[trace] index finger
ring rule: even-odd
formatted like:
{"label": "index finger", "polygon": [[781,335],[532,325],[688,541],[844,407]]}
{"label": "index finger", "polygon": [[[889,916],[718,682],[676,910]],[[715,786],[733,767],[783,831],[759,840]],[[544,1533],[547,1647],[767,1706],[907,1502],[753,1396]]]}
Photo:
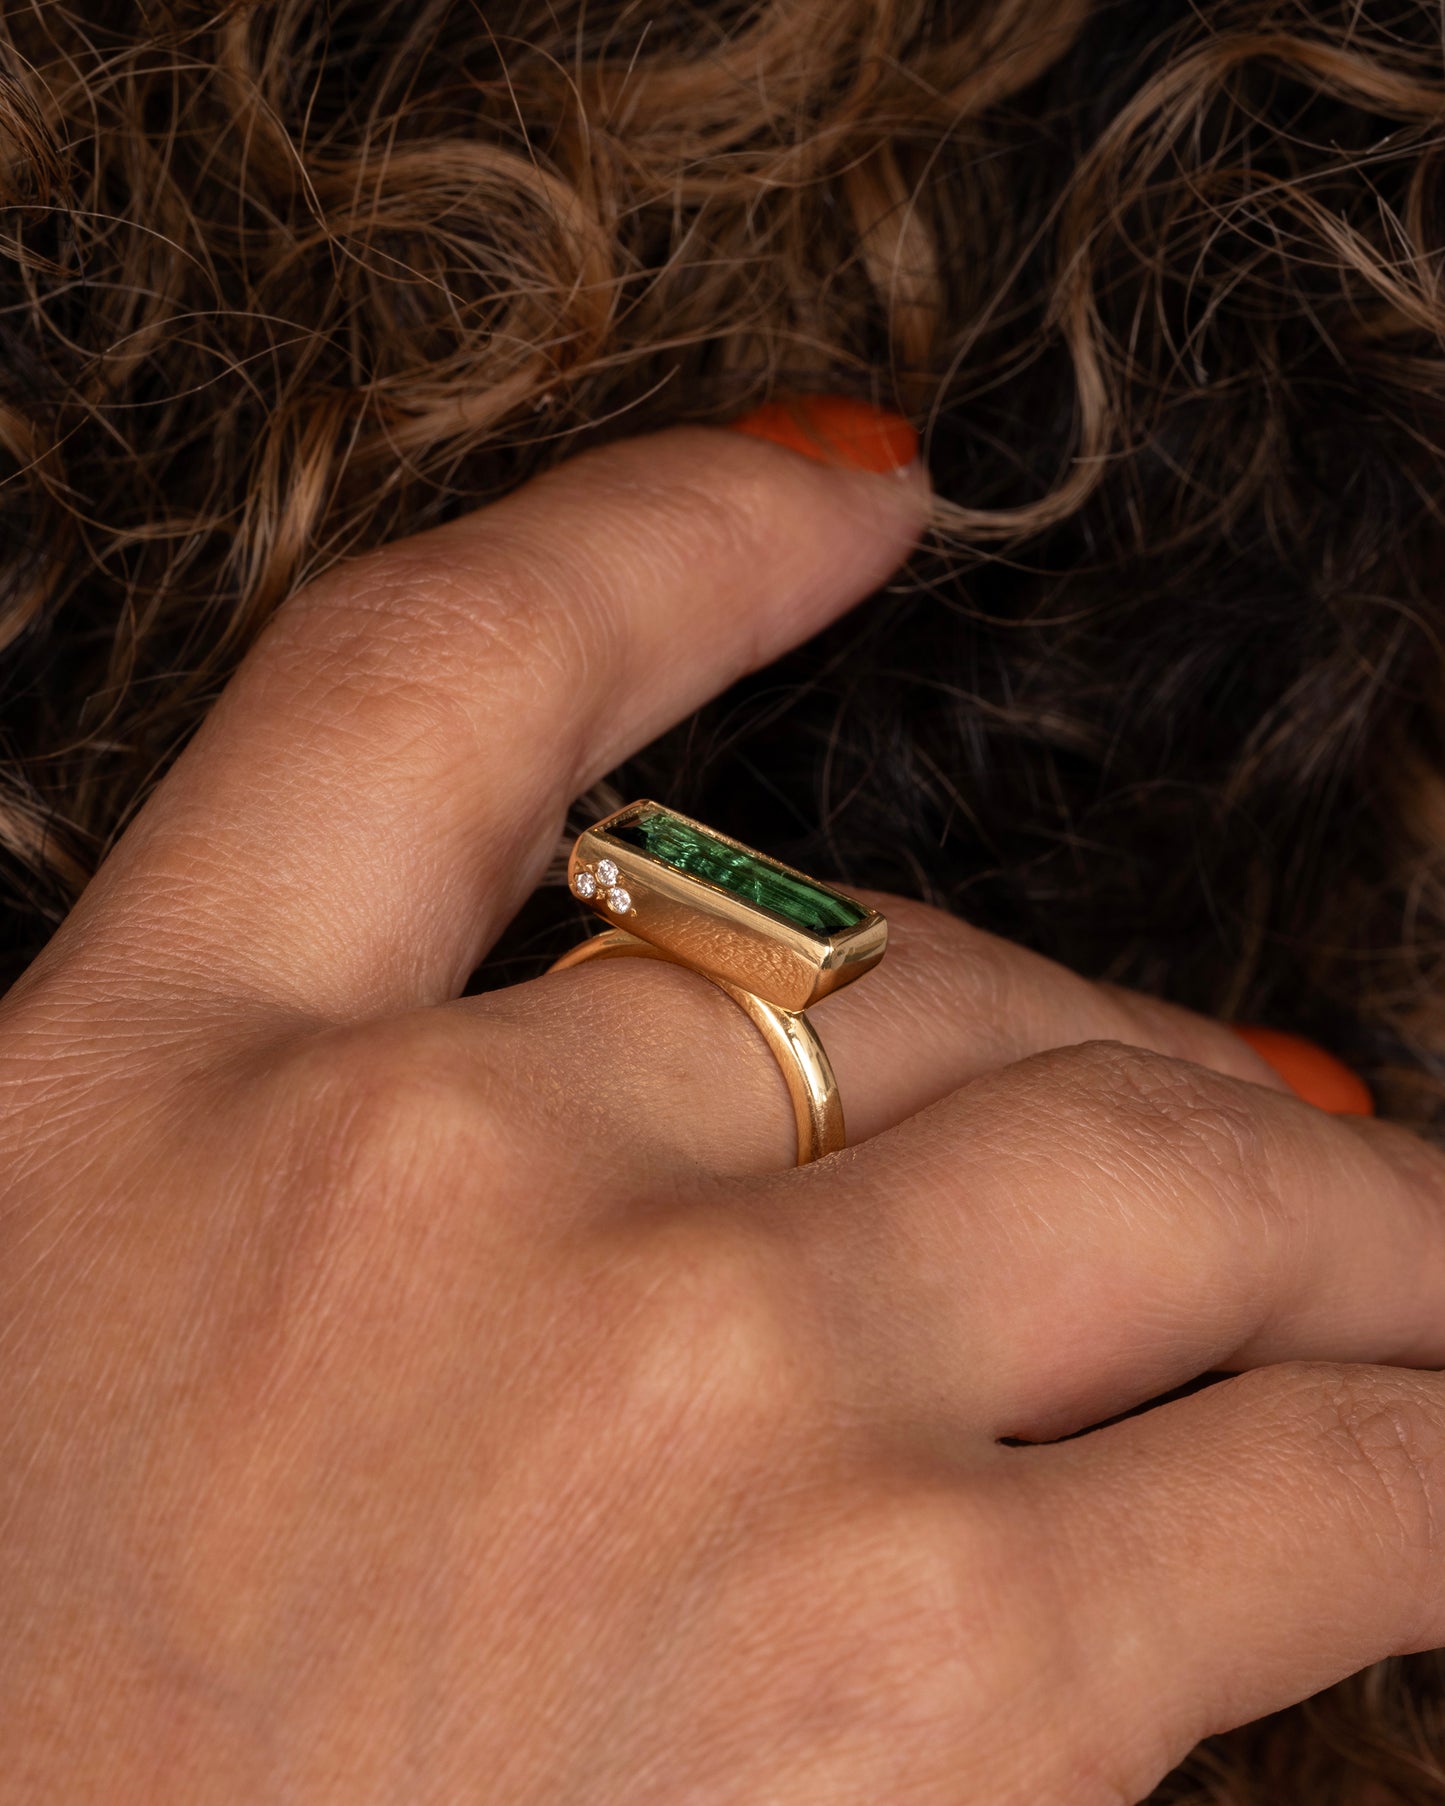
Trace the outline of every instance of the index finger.
{"label": "index finger", "polygon": [[163,979],[183,1004],[201,995],[344,1017],[455,996],[490,940],[542,874],[572,796],[731,681],[780,654],[875,589],[904,558],[926,517],[926,485],[915,465],[886,476],[813,460],[739,432],[684,427],[585,453],[488,508],[334,570],[279,611],[164,784],[125,836],[29,979],[36,983],[67,961],[88,987],[102,969],[109,996]]}

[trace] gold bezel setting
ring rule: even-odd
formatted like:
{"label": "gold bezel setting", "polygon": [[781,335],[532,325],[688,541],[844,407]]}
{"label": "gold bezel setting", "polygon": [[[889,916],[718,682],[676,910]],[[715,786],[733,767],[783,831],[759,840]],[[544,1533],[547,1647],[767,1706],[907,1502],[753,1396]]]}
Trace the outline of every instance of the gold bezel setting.
{"label": "gold bezel setting", "polygon": [[[887,922],[879,912],[707,826],[647,800],[635,802],[594,824],[579,836],[569,860],[568,881],[573,894],[607,922],[625,922],[628,932],[677,960],[785,1010],[799,1012],[872,969],[887,950]],[[656,817],[737,857],[732,863],[757,870],[783,887],[802,888],[833,908],[821,912],[856,919],[830,930],[806,925],[717,882],[662,859],[612,832]]]}

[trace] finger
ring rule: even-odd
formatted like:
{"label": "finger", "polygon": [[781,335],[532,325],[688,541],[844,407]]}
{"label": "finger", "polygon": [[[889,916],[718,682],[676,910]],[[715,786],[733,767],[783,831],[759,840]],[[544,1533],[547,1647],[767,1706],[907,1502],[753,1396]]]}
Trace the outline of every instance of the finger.
{"label": "finger", "polygon": [[1097,1423],[1205,1372],[1297,1359],[1445,1365],[1445,1155],[1395,1125],[1325,1114],[1281,1093],[1135,1048],[1091,1042],[1037,1056],[978,1079],[944,1101],[834,1162],[778,1177],[765,1191],[766,1207],[828,1272],[831,1292],[854,1303],[872,1338],[858,1354],[857,1384],[880,1397],[910,1392],[916,1407],[1002,1435],[1044,1439]]}
{"label": "finger", "polygon": [[[824,1040],[844,1102],[847,1134],[854,1145],[915,1114],[974,1078],[1043,1049],[1108,1037],[1208,1065],[1215,1070],[1284,1091],[1285,1081],[1226,1025],[1151,998],[1092,981],[923,903],[870,891],[859,894],[889,918],[889,954],[865,979],[830,995],[808,1013]],[[760,1036],[735,1005],[699,976],[649,960],[595,963],[555,974],[517,998],[493,992],[459,1005],[496,1028],[503,1019],[516,1025],[520,1039],[507,1057],[550,1076],[546,1097],[573,1116],[584,1110],[640,1160],[690,1156],[714,1171],[769,1172],[791,1164],[795,1131],[788,1091]]]}
{"label": "finger", "polygon": [[866,892],[863,899],[888,915],[891,948],[885,960],[868,978],[826,998],[810,1013],[827,1045],[847,1105],[851,1140],[863,1140],[915,1114],[982,1074],[1048,1049],[1093,1040],[1114,1040],[1198,1063],[1216,1071],[1282,1091],[1289,1088],[1276,1069],[1229,1026],[1157,998],[1089,980],[1046,958],[924,904]]}
{"label": "finger", "polygon": [[335,570],[280,610],[159,792],[119,846],[55,945],[46,968],[81,951],[106,968],[111,991],[164,985],[193,1004],[197,992],[346,1017],[455,995],[486,945],[538,878],[558,838],[567,801],[619,761],[742,673],[772,659],[872,591],[905,556],[926,515],[926,483],[915,467],[901,479],[823,464],[738,432],[679,428],[584,454],[484,510]]}
{"label": "finger", "polygon": [[1077,1692],[1091,1749],[1119,1782],[1118,1798],[1139,1799],[1202,1738],[1281,1709],[1387,1656],[1438,1647],[1445,1638],[1445,1377],[1376,1367],[1292,1365],[1254,1371],[1065,1444],[1021,1454],[1014,1476],[1021,1520],[1037,1529],[1036,1553],[1069,1609],[1069,1648],[1088,1653]]}
{"label": "finger", "polygon": [[1296,1094],[1332,1114],[1372,1116],[1375,1112],[1373,1096],[1360,1078],[1326,1050],[1297,1035],[1257,1025],[1237,1024],[1234,1031],[1271,1066]]}

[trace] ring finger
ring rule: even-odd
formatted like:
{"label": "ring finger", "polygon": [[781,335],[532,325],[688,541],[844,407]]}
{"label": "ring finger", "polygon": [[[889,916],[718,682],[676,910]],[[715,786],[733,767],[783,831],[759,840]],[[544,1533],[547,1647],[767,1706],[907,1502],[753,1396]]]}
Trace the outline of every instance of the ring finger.
{"label": "ring finger", "polygon": [[[824,999],[809,1013],[823,1038],[844,1100],[849,1140],[856,1144],[915,1114],[977,1077],[1038,1051],[1091,1040],[1117,1040],[1204,1065],[1224,1074],[1280,1090],[1288,1089],[1269,1065],[1228,1026],[1159,1000],[1092,981],[925,904],[874,893],[861,894],[890,920],[890,952],[876,972]],[[570,1113],[589,1110],[640,1157],[685,1152],[713,1171],[776,1170],[791,1158],[793,1130],[789,1096],[760,1037],[733,1004],[699,975],[649,961],[625,960],[577,967],[515,992],[494,993],[456,1007],[479,1012],[496,1030],[513,1021],[520,1037],[515,1057],[526,1066],[543,1066]]]}

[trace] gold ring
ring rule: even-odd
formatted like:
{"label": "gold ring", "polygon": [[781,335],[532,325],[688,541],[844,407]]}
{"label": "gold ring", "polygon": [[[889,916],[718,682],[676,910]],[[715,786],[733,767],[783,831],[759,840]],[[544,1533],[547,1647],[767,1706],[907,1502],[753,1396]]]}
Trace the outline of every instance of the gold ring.
{"label": "gold ring", "polygon": [[887,950],[887,921],[879,912],[706,826],[646,800],[629,805],[582,832],[573,848],[567,872],[571,891],[609,924],[609,930],[570,949],[550,969],[562,970],[593,958],[633,956],[665,960],[695,971],[723,990],[758,1027],[779,1066],[795,1110],[799,1166],[846,1145],[841,1099],[825,1050],[805,1011],[811,1004],[873,969]]}

